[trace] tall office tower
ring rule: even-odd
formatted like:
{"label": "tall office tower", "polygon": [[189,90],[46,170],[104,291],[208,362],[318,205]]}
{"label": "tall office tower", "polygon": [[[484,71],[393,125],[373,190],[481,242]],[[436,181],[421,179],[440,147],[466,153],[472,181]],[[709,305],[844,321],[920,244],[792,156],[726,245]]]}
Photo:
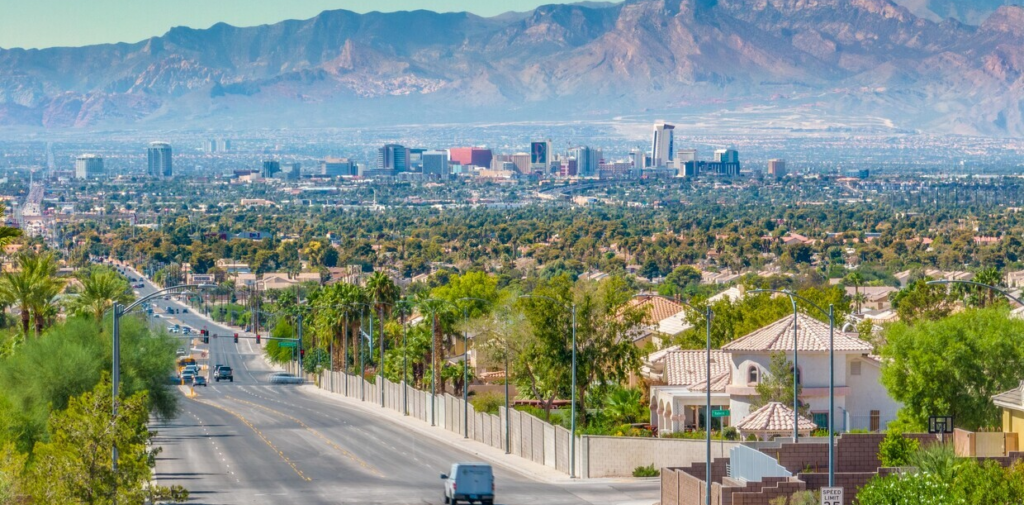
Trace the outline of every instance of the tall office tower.
{"label": "tall office tower", "polygon": [[549,173],[550,164],[552,160],[551,145],[551,140],[531,142],[530,163],[530,171],[539,171],[545,174]]}
{"label": "tall office tower", "polygon": [[406,150],[407,154],[407,170],[417,172],[423,170],[422,155],[428,150],[420,148],[410,148]]}
{"label": "tall office tower", "polygon": [[675,152],[675,160],[679,162],[680,166],[686,162],[693,161],[697,161],[697,149],[681,149]]}
{"label": "tall office tower", "polygon": [[377,168],[380,170],[392,170],[396,172],[403,172],[408,170],[408,154],[407,150],[404,146],[396,144],[386,144],[378,150],[378,159]]}
{"label": "tall office tower", "polygon": [[293,162],[285,165],[285,167],[282,172],[278,174],[278,177],[290,181],[298,181],[301,177],[301,164],[297,162]]}
{"label": "tall office tower", "polygon": [[75,177],[78,179],[97,178],[103,175],[104,169],[103,158],[94,154],[84,154],[76,158],[75,169]]}
{"label": "tall office tower", "polygon": [[450,158],[451,162],[463,165],[471,165],[485,168],[490,167],[493,159],[493,155],[490,149],[479,147],[462,147],[450,149]]}
{"label": "tall office tower", "polygon": [[652,155],[652,167],[664,167],[669,165],[674,159],[674,125],[668,124],[663,121],[655,122],[653,129]]}
{"label": "tall office tower", "polygon": [[715,151],[715,161],[722,163],[739,163],[738,152],[732,149],[719,149]]}
{"label": "tall office tower", "polygon": [[602,154],[600,150],[583,146],[570,149],[569,156],[575,158],[577,167],[575,174],[581,177],[594,177],[598,175],[598,171],[602,156]]}
{"label": "tall office tower", "polygon": [[516,153],[511,156],[511,160],[515,165],[520,173],[526,174],[531,172],[531,163],[530,163],[532,155],[529,153]]}
{"label": "tall office tower", "polygon": [[443,180],[447,180],[449,175],[449,154],[445,151],[425,151],[422,155],[423,168],[422,171],[423,175],[429,178]]}
{"label": "tall office tower", "polygon": [[231,140],[225,139],[221,139],[217,141],[217,151],[222,152],[227,152],[232,150],[232,144]]}
{"label": "tall office tower", "polygon": [[638,178],[642,176],[643,169],[646,168],[646,155],[641,149],[634,149],[630,151],[630,157],[632,168],[629,175],[634,178]]}
{"label": "tall office tower", "polygon": [[320,161],[320,175],[328,177],[353,176],[358,174],[356,165],[349,158],[334,158],[328,157]]}
{"label": "tall office tower", "polygon": [[786,174],[786,164],[785,160],[779,159],[770,159],[768,162],[768,175],[777,178],[783,178]]}
{"label": "tall office tower", "polygon": [[217,139],[209,139],[204,141],[203,150],[207,153],[212,153],[217,152],[218,148]]}
{"label": "tall office tower", "polygon": [[162,142],[153,142],[149,145],[148,152],[148,174],[153,177],[160,178],[171,178],[173,175],[172,158],[172,149],[170,144]]}
{"label": "tall office tower", "polygon": [[280,162],[273,160],[266,160],[262,162],[262,166],[260,176],[265,179],[273,178],[277,173],[281,172]]}

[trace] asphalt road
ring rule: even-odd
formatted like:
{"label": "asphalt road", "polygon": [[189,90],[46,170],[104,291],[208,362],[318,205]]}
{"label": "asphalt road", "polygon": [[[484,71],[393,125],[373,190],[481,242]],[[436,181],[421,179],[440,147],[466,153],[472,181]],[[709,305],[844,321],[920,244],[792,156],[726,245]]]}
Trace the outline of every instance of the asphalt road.
{"label": "asphalt road", "polygon": [[[341,403],[328,402],[295,386],[270,385],[268,380],[272,372],[254,341],[246,338],[235,345],[230,337],[236,331],[205,320],[190,312],[156,320],[163,325],[176,322],[198,329],[205,327],[218,336],[205,348],[212,363],[228,364],[234,371],[234,383],[214,382],[199,388],[194,398],[181,397],[179,415],[174,420],[154,421],[152,428],[158,432],[153,443],[163,449],[157,459],[156,478],[160,485],[180,484],[190,491],[190,504],[217,504],[426,504],[443,503],[440,473],[446,473],[452,463],[475,460],[456,446],[408,431],[405,427]],[[494,466],[498,504],[610,504],[647,505],[659,499],[657,482],[582,481],[560,484],[537,482],[501,466]],[[156,304],[159,310],[180,303],[160,299]],[[140,292],[143,297],[155,290],[149,282]]]}

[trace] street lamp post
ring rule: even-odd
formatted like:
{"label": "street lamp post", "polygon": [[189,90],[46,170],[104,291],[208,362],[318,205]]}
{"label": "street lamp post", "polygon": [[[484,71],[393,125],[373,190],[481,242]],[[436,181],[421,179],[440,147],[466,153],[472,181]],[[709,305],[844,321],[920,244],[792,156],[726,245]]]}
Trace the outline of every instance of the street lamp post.
{"label": "street lamp post", "polygon": [[[463,398],[464,402],[463,409],[463,426],[464,438],[468,438],[468,389],[469,385],[468,378],[469,357],[468,340],[468,327],[464,327],[463,331],[464,343],[463,374]],[[490,304],[490,301],[474,297],[464,297],[456,300],[456,302],[463,301],[478,301]],[[464,319],[464,325],[468,325],[468,307],[463,307]]]}
{"label": "street lamp post", "polygon": [[794,328],[793,332],[794,346],[794,425],[793,429],[794,443],[798,443],[799,402],[797,392],[799,371],[797,367],[797,309],[796,300],[798,299],[829,317],[829,403],[828,425],[829,439],[828,455],[829,465],[829,486],[834,487],[835,450],[834,435],[835,391],[834,350],[834,332],[835,320],[834,305],[830,304],[827,311],[806,298],[789,290],[759,289],[751,291],[751,293],[779,293],[788,296],[793,307],[794,315]]}
{"label": "street lamp post", "polygon": [[926,282],[926,285],[941,285],[960,284],[977,286],[986,288],[997,292],[1020,305],[1024,306],[1024,301],[1022,301],[1018,298],[1010,294],[1006,291],[995,286],[987,284],[972,281],[960,280],[935,280]]}
{"label": "street lamp post", "polygon": [[571,368],[572,372],[571,387],[571,410],[570,457],[570,478],[575,478],[575,466],[576,456],[575,452],[576,432],[576,400],[577,392],[576,388],[577,376],[577,323],[576,319],[577,313],[577,307],[575,303],[568,304],[547,296],[531,294],[520,295],[520,298],[543,298],[561,305],[565,308],[571,308],[572,326],[572,351]]}
{"label": "street lamp post", "polygon": [[[434,334],[436,324],[437,308],[430,309],[432,315],[430,335],[431,339],[431,403],[430,407],[431,417],[431,426],[435,426],[436,390],[436,377],[437,373],[436,360],[436,339]],[[447,303],[457,310],[459,308],[447,300],[434,298],[424,298],[420,302],[434,302]]]}
{"label": "street lamp post", "polygon": [[[144,303],[165,293],[193,289],[207,289],[216,286],[205,284],[186,284],[174,286],[159,290],[126,306],[116,302],[111,306],[112,320],[112,419],[116,422],[118,411],[120,372],[120,319]],[[119,451],[115,441],[112,446],[112,471],[115,476],[112,503],[116,505],[117,501],[116,477],[118,470]]]}
{"label": "street lamp post", "polygon": [[[711,410],[712,408],[711,399],[711,322],[714,314],[709,304],[704,310],[705,314],[706,346],[706,397],[705,428],[706,454],[705,505],[711,505],[712,484],[711,461]],[[697,311],[698,309],[689,303],[681,301],[676,302],[688,307],[692,310]],[[638,294],[633,296],[633,298],[649,298],[657,295]]]}

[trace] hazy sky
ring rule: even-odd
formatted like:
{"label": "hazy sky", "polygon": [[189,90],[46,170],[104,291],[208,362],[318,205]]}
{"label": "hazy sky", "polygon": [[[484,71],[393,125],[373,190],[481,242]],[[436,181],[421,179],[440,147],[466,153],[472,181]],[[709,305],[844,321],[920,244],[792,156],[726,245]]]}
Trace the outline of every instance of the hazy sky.
{"label": "hazy sky", "polygon": [[286,19],[306,19],[328,9],[346,9],[358,12],[426,9],[442,12],[467,11],[488,17],[512,10],[525,12],[543,4],[570,3],[561,0],[58,0],[0,0],[0,48],[20,47],[33,48],[60,46],[76,46],[112,42],[134,42],[165,33],[170,27],[179,26],[206,28],[220,21],[239,26],[248,26],[272,23]]}

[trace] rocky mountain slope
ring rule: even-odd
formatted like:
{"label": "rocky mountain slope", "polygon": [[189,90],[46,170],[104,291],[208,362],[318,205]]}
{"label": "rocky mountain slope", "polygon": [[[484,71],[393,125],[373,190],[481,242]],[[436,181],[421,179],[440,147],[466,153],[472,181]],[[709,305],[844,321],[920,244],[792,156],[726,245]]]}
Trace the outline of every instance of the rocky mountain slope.
{"label": "rocky mountain slope", "polygon": [[950,20],[937,23],[917,16],[891,0],[631,0],[618,5],[558,5],[541,7],[526,15],[484,18],[464,13],[407,12],[358,14],[331,10],[311,19],[244,28],[220,24],[205,30],[178,28],[139,43],[36,50],[0,49],[0,125],[58,127],[146,125],[225,126],[318,126],[511,119],[586,118],[641,111],[765,104],[781,107],[817,107],[835,115],[880,116],[899,126],[938,132],[1024,136],[1024,7],[1002,7],[977,27]]}

